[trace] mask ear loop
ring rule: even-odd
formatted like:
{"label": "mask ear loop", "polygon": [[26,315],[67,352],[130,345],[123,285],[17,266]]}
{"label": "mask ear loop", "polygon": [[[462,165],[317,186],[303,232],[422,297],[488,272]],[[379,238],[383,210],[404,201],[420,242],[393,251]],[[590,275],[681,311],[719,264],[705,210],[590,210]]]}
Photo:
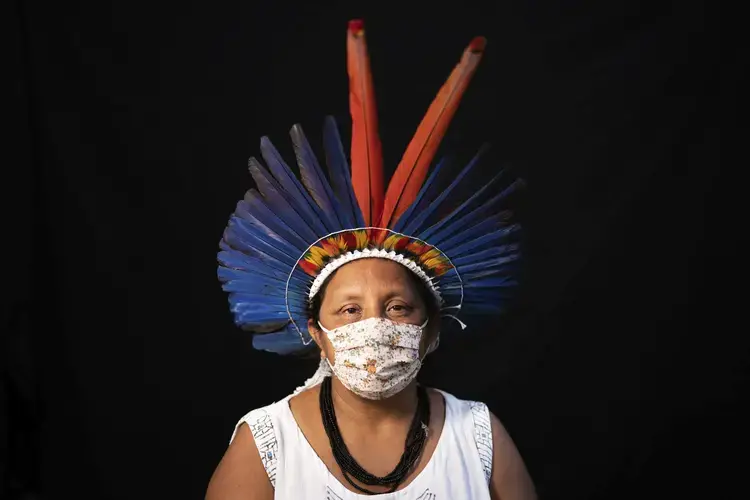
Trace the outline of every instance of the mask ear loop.
{"label": "mask ear loop", "polygon": [[424,362],[424,359],[438,348],[440,343],[440,331],[439,333],[438,331],[436,340],[427,348],[424,355],[421,359],[420,362]]}
{"label": "mask ear loop", "polygon": [[[427,355],[433,352],[438,348],[440,341],[440,331],[438,331],[436,337],[435,341],[428,346],[423,357],[420,359],[420,363],[423,362]],[[421,326],[423,331],[429,322],[429,316],[427,319]]]}

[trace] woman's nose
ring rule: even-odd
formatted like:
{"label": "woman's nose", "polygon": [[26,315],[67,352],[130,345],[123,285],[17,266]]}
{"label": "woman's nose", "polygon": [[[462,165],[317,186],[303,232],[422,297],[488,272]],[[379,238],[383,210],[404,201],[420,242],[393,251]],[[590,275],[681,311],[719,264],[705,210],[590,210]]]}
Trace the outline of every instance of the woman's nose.
{"label": "woman's nose", "polygon": [[387,318],[387,312],[386,307],[382,305],[377,303],[369,304],[364,308],[362,319],[368,319],[376,317],[381,318]]}

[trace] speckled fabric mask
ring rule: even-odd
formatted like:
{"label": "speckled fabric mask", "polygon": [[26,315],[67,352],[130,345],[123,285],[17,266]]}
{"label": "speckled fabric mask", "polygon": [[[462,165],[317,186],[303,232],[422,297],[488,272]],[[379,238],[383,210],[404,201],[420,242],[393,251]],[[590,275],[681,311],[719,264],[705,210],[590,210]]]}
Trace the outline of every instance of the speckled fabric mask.
{"label": "speckled fabric mask", "polygon": [[[326,333],[335,351],[335,361],[332,365],[328,362],[333,372],[343,385],[356,394],[368,399],[377,400],[388,398],[403,390],[416,376],[422,364],[419,353],[420,343],[424,329],[428,321],[421,325],[399,323],[385,318],[373,317],[330,330],[319,324],[320,328]],[[431,346],[428,353],[437,346]]]}

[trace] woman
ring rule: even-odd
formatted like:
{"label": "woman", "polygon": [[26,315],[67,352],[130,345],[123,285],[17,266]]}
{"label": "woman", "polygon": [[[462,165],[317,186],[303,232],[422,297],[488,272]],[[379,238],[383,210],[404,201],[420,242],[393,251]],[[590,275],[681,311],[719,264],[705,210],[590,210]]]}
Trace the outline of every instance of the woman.
{"label": "woman", "polygon": [[442,318],[457,312],[491,313],[504,303],[518,249],[511,239],[518,228],[499,207],[518,182],[496,192],[497,176],[459,204],[451,195],[477,162],[473,161],[445,185],[441,185],[438,165],[426,181],[428,166],[482,54],[484,39],[475,39],[431,106],[388,186],[384,191],[374,98],[362,22],[352,21],[347,42],[352,126],[351,179],[335,125],[329,119],[324,132],[331,183],[325,178],[299,126],[291,129],[302,180],[301,184],[265,137],[260,145],[268,170],[252,158],[249,167],[257,185],[238,205],[221,243],[219,276],[228,292],[237,324],[254,333],[254,347],[283,354],[307,352],[313,344],[319,348],[321,361],[317,373],[291,396],[241,418],[227,451],[208,486],[207,500],[258,499],[352,499],[374,494],[386,499],[535,499],[534,488],[519,453],[500,422],[482,403],[462,401],[449,394],[420,386],[415,380],[423,359],[438,346]]}

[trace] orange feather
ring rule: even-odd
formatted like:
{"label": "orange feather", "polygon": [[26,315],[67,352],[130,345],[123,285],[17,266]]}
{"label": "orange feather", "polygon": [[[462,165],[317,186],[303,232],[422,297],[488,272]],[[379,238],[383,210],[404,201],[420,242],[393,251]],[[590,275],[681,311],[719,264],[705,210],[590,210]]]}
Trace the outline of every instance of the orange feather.
{"label": "orange feather", "polygon": [[392,226],[415,199],[424,181],[431,163],[471,79],[477,68],[487,41],[482,37],[475,37],[465,50],[462,58],[434,99],[406,150],[390,182],[385,196],[383,212],[379,226],[387,228]]}
{"label": "orange feather", "polygon": [[350,86],[350,111],[352,119],[352,139],[351,152],[352,186],[362,212],[364,221],[367,226],[377,223],[381,216],[384,196],[382,151],[378,130],[377,112],[372,78],[364,31],[363,21],[354,20],[349,23],[347,38],[347,62]]}

